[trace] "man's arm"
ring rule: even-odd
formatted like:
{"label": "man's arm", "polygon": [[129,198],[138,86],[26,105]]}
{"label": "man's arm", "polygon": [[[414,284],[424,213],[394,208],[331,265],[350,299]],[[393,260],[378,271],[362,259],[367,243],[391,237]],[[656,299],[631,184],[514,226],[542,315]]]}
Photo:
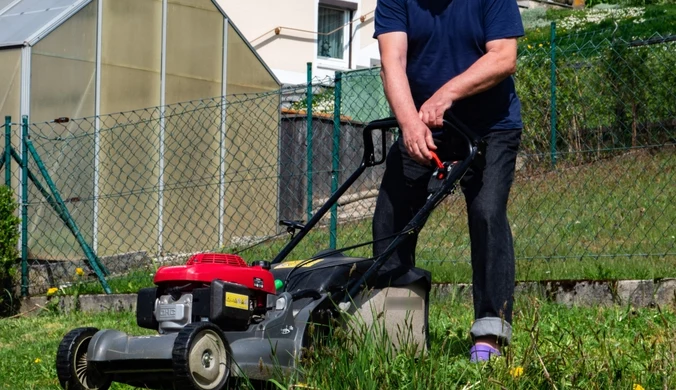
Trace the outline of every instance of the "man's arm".
{"label": "man's arm", "polygon": [[430,129],[424,124],[416,109],[411,93],[406,73],[407,59],[407,35],[403,32],[392,32],[378,36],[379,47],[381,60],[381,76],[386,97],[401,128],[404,143],[410,156],[419,163],[427,165],[432,158],[430,151],[436,149]]}
{"label": "man's arm", "polygon": [[511,75],[516,71],[517,48],[517,38],[507,38],[490,41],[486,43],[487,52],[463,73],[450,80],[422,105],[419,114],[419,118],[430,127],[442,127],[444,112],[450,108],[453,102],[477,94],[493,87]]}

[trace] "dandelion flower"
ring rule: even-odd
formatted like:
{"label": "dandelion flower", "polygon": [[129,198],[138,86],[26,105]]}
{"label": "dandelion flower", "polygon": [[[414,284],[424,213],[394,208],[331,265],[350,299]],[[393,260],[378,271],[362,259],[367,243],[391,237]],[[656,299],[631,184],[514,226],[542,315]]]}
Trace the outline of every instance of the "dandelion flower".
{"label": "dandelion flower", "polygon": [[541,49],[543,46],[543,44],[541,43],[538,45]]}
{"label": "dandelion flower", "polygon": [[47,295],[50,296],[54,294],[58,291],[58,288],[54,287],[47,289]]}
{"label": "dandelion flower", "polygon": [[[517,378],[523,375],[524,371],[523,367],[519,366],[512,368],[509,372],[512,377]],[[635,389],[633,390],[638,390],[636,389]]]}
{"label": "dandelion flower", "polygon": [[645,390],[644,387],[639,384],[634,384],[633,386],[633,390]]}
{"label": "dandelion flower", "polygon": [[41,359],[40,358],[36,358],[34,361],[35,364],[37,364],[41,363]]}
{"label": "dandelion flower", "polygon": [[84,274],[84,273],[83,269],[78,267],[75,271],[78,276],[83,276]]}
{"label": "dandelion flower", "polygon": [[530,45],[526,46],[529,48],[527,49],[532,49],[532,46]]}

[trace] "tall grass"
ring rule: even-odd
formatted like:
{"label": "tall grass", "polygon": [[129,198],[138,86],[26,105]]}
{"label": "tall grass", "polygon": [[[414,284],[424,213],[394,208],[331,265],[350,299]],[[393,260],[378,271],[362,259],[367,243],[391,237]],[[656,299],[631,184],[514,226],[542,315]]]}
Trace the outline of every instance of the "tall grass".
{"label": "tall grass", "polygon": [[[646,389],[676,389],[676,339],[672,336],[676,325],[676,307],[635,308],[628,306],[596,307],[568,307],[533,297],[520,299],[515,302],[513,343],[504,350],[504,356],[482,364],[470,364],[468,358],[470,340],[467,333],[473,319],[471,304],[457,298],[433,298],[430,313],[430,350],[423,356],[409,352],[392,355],[386,346],[387,340],[379,335],[334,331],[334,337],[324,344],[308,350],[297,373],[288,377],[278,376],[269,388],[353,389],[564,389],[573,388],[596,389],[632,389],[636,384]],[[118,329],[138,335],[154,333],[136,327],[133,313],[106,312],[97,314],[75,313],[68,315],[46,314],[33,318],[0,319],[0,389],[59,389],[54,365],[57,346],[64,334],[73,328],[83,326]],[[127,390],[132,388],[116,384],[111,389]],[[251,388],[245,381],[238,388]]]}

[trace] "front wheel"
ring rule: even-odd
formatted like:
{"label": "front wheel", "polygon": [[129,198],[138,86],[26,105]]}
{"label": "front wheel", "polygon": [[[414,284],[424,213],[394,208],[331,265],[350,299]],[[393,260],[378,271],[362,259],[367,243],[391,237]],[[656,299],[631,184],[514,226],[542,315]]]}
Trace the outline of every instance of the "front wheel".
{"label": "front wheel", "polygon": [[91,339],[98,329],[88,327],[75,329],[66,334],[59,345],[56,360],[56,368],[57,374],[60,384],[64,389],[75,390],[106,390],[110,387],[111,381],[110,377],[101,373],[91,364],[87,360],[87,350]]}
{"label": "front wheel", "polygon": [[214,324],[205,322],[187,324],[179,333],[175,339],[172,356],[173,366],[177,381],[175,388],[180,389],[213,390],[223,389],[229,378],[231,363],[230,348],[221,329]]}

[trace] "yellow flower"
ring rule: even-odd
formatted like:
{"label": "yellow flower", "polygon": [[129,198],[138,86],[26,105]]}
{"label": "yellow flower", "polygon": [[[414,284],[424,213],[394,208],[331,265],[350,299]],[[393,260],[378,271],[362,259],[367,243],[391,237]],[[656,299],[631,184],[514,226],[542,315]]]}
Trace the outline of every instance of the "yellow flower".
{"label": "yellow flower", "polygon": [[58,291],[58,288],[54,287],[50,288],[49,288],[47,292],[47,295],[50,296],[54,294]]}
{"label": "yellow flower", "polygon": [[84,274],[84,273],[83,269],[78,267],[75,271],[78,276],[83,276]]}
{"label": "yellow flower", "polygon": [[512,368],[509,372],[512,377],[517,378],[523,375],[524,370],[523,367],[519,366]]}
{"label": "yellow flower", "polygon": [[543,44],[541,42],[538,46],[541,48],[542,46],[543,48]]}
{"label": "yellow flower", "polygon": [[532,49],[532,46],[530,45],[526,46],[529,48],[527,49]]}
{"label": "yellow flower", "polygon": [[639,384],[634,384],[633,386],[633,390],[646,390]]}
{"label": "yellow flower", "polygon": [[35,364],[37,364],[41,363],[41,359],[40,358],[36,358],[34,361]]}

